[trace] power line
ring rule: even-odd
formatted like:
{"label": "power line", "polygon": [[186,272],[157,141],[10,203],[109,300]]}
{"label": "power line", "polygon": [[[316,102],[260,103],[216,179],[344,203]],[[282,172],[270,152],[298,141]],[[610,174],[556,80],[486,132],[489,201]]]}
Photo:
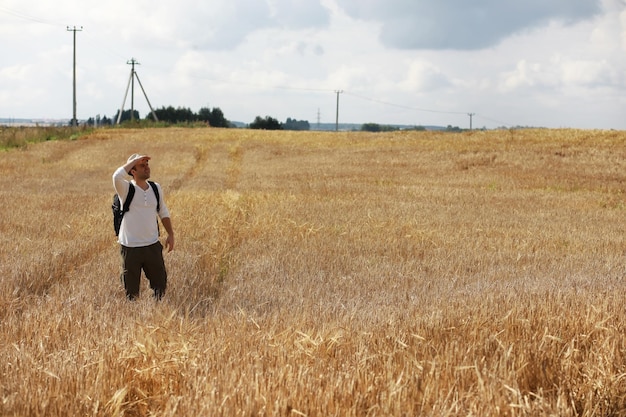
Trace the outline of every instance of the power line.
{"label": "power line", "polygon": [[409,106],[392,103],[376,99],[366,97],[349,92],[344,93],[364,100],[375,102],[386,105],[404,109],[425,112],[444,114],[449,114],[464,115],[466,114],[470,116],[470,131],[472,128],[472,118],[475,116],[492,122],[501,124],[503,126],[511,126],[511,124],[490,118],[480,114],[473,113],[469,113],[453,111],[447,111],[428,109]]}
{"label": "power line", "polygon": [[512,124],[510,123],[505,122],[501,121],[491,118],[485,116],[480,114],[477,114],[476,116],[485,120],[500,124],[501,126],[508,127],[512,126]]}
{"label": "power line", "polygon": [[299,91],[305,91],[324,92],[330,92],[335,90],[316,88],[297,87],[281,86],[275,86],[271,88],[278,89],[290,90]]}
{"label": "power line", "polygon": [[115,59],[121,59],[119,60],[125,59],[127,55],[121,54],[119,49],[113,49],[109,43],[103,42],[92,34],[92,33],[86,30],[85,35],[92,44],[92,49],[97,49],[98,53],[105,52]]}
{"label": "power line", "polygon": [[411,106],[396,104],[384,101],[363,96],[349,92],[344,92],[347,94],[361,99],[391,106],[395,107],[424,112],[436,113],[447,114],[452,114],[465,115],[467,112],[449,111],[445,111],[429,109],[415,107]]}
{"label": "power line", "polygon": [[14,10],[6,8],[7,7],[0,6],[0,10],[8,14],[21,19],[31,21],[37,23],[49,25],[54,26],[60,26],[60,24],[58,23],[28,15],[19,11]]}

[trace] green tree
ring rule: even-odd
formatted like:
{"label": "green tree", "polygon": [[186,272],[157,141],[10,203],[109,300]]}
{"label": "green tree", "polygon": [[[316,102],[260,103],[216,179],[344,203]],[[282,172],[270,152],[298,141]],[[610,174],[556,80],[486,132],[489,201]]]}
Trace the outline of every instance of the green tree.
{"label": "green tree", "polygon": [[211,127],[231,127],[231,123],[225,118],[223,113],[221,109],[214,107],[211,111],[208,107],[204,107],[199,110],[197,119],[208,123]]}
{"label": "green tree", "polygon": [[462,132],[462,129],[460,127],[456,126],[454,126],[448,125],[445,130],[447,132],[453,132],[455,133]]}
{"label": "green tree", "polygon": [[276,119],[269,116],[262,118],[260,116],[256,116],[255,120],[249,125],[249,129],[273,130],[282,130],[283,128],[282,124]]}
{"label": "green tree", "polygon": [[377,132],[384,132],[397,131],[398,129],[397,127],[385,125],[381,125],[374,123],[366,123],[362,125],[361,129],[362,131]]}
{"label": "green tree", "polygon": [[157,115],[158,120],[168,123],[175,123],[176,114],[176,110],[173,106],[170,106],[166,107],[162,107],[158,109],[155,110],[155,114]]}
{"label": "green tree", "polygon": [[173,124],[180,123],[190,123],[198,120],[198,116],[189,108],[182,107],[174,108],[173,106],[163,107],[154,111],[159,121]]}
{"label": "green tree", "polygon": [[[129,109],[130,110],[125,110],[123,111],[121,116],[120,123],[123,122],[131,120],[131,110]],[[140,120],[140,115],[138,111],[137,110],[133,110],[133,119],[136,120]],[[118,110],[113,118],[113,123],[117,123],[120,111]]]}
{"label": "green tree", "polygon": [[292,130],[301,131],[310,130],[310,126],[309,122],[305,120],[300,121],[293,119],[289,118],[288,117],[286,121],[283,125],[283,129],[286,130]]}

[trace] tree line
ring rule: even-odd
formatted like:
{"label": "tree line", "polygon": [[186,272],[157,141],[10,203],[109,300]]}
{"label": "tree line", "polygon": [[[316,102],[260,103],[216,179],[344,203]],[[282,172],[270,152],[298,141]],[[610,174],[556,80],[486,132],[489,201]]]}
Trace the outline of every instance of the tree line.
{"label": "tree line", "polygon": [[[222,111],[218,106],[211,109],[207,107],[203,107],[196,113],[189,108],[168,106],[155,109],[154,113],[159,122],[169,124],[194,123],[202,122],[214,127],[223,127],[227,128],[235,126],[230,121],[226,119]],[[116,124],[119,117],[120,123],[135,120],[141,120],[138,110],[123,110],[120,117],[119,109],[111,120],[105,116],[101,118],[99,116],[88,118],[87,125],[111,125]],[[153,117],[151,113],[145,116],[145,120],[149,120]]]}
{"label": "tree line", "polygon": [[247,126],[251,129],[274,130],[300,130],[298,131],[310,130],[310,126],[309,122],[304,120],[300,121],[294,119],[288,118],[285,123],[281,123],[276,119],[270,116],[267,116],[264,118],[257,116],[253,122]]}
{"label": "tree line", "polygon": [[[197,113],[193,112],[190,108],[168,106],[155,109],[154,113],[159,123],[175,124],[206,123],[208,126],[226,128],[233,128],[237,125],[226,119],[221,109],[217,107],[210,109],[206,107],[201,108]],[[283,123],[272,117],[268,116],[264,118],[260,116],[256,116],[255,120],[246,126],[251,129],[278,130],[310,130],[310,125],[308,121],[289,118]],[[141,121],[140,115],[137,110],[124,110],[120,115],[119,109],[111,119],[106,116],[90,117],[87,121],[87,125],[92,126],[99,126],[116,124],[119,117],[120,123],[128,122],[132,120]],[[151,120],[154,118],[150,112],[143,120]]]}
{"label": "tree line", "polygon": [[[154,111],[159,123],[163,123],[169,125],[202,123],[212,127],[231,128],[237,127],[234,123],[225,118],[224,114],[219,107],[203,107],[196,113],[189,108],[168,106],[159,108]],[[308,131],[311,127],[308,121],[289,118],[283,123],[270,116],[256,116],[254,121],[244,126],[251,129],[272,130],[285,130]],[[133,120],[141,120],[138,110],[124,110],[120,116],[119,109],[112,119],[105,117],[89,118],[87,122],[89,126],[99,126],[116,124],[119,117],[121,123]],[[382,125],[375,123],[366,123],[360,126],[362,131],[375,132],[389,132],[401,129],[396,126]],[[459,132],[463,130],[458,127],[448,126],[444,131],[451,132]],[[411,130],[427,130],[422,126],[414,126]],[[148,114],[143,120],[152,120],[152,114]]]}

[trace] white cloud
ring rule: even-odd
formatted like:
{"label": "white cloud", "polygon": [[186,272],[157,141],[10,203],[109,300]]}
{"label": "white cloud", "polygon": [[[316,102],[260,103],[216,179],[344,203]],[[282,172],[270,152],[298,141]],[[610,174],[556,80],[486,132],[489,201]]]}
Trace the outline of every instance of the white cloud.
{"label": "white cloud", "polygon": [[418,93],[437,91],[441,88],[448,86],[450,83],[446,76],[440,68],[429,61],[419,60],[415,60],[409,64],[406,80],[402,84],[407,90]]}
{"label": "white cloud", "polygon": [[502,74],[502,80],[500,84],[501,91],[505,93],[524,88],[531,88],[540,85],[547,87],[554,84],[556,81],[556,74],[550,73],[546,70],[542,64],[536,63],[530,63],[525,60],[522,60],[518,62],[514,71],[508,72]]}
{"label": "white cloud", "polygon": [[579,60],[563,62],[562,65],[563,83],[592,88],[616,85],[619,81],[617,74],[606,60],[597,61]]}

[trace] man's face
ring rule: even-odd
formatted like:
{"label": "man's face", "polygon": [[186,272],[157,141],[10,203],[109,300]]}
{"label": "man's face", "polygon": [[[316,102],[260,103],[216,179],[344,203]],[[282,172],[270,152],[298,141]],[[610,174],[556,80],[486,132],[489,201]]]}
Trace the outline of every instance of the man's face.
{"label": "man's face", "polygon": [[146,180],[151,177],[150,176],[150,170],[149,163],[147,159],[144,159],[140,161],[133,167],[133,177],[137,180]]}

